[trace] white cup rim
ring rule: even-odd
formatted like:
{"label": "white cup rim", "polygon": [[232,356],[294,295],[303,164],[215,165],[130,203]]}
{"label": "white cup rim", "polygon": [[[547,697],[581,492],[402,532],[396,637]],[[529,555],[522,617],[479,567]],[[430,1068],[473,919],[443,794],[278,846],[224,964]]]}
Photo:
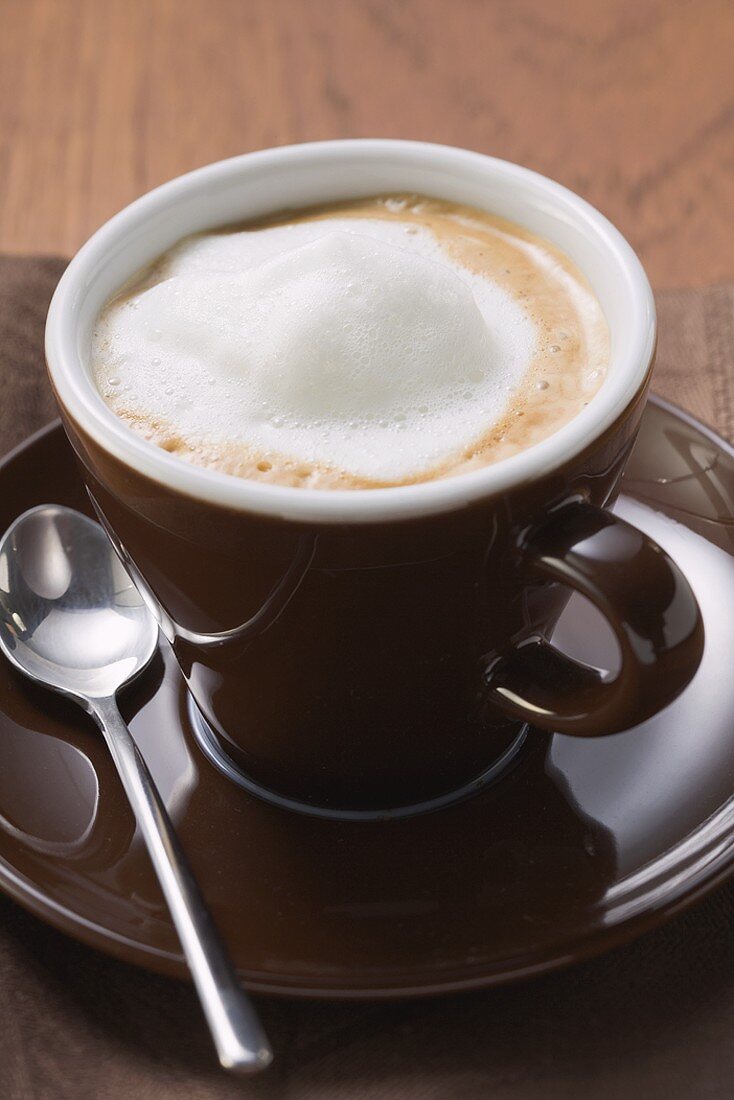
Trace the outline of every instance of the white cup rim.
{"label": "white cup rim", "polygon": [[[452,511],[533,481],[567,463],[620,418],[644,388],[652,363],[657,333],[652,290],[638,257],[618,230],[594,207],[561,185],[523,167],[478,153],[441,145],[386,139],[351,139],[286,146],[246,154],[211,164],[165,183],[123,209],[96,232],[71,261],[57,287],[49,309],[46,328],[46,358],[53,385],[66,414],[103,449],[138,472],[185,495],[240,511],[306,522],[361,523],[404,519]],[[337,490],[294,488],[247,480],[192,465],[155,446],[129,429],[104,402],[89,374],[80,349],[80,318],[84,300],[104,264],[124,255],[127,241],[151,228],[171,208],[216,193],[243,179],[266,181],[269,176],[300,171],[326,172],[336,164],[396,166],[402,171],[435,169],[458,179],[470,174],[529,200],[579,237],[584,236],[594,253],[614,272],[621,316],[625,318],[624,353],[587,407],[554,434],[513,456],[482,468],[443,479],[390,488]]]}

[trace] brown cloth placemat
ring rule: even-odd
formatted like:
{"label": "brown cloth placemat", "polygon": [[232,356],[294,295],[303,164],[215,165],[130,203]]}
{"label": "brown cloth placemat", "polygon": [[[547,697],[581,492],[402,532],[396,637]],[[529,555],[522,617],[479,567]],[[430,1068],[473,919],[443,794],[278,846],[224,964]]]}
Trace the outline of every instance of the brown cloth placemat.
{"label": "brown cloth placemat", "polygon": [[[0,898],[0,1099],[7,1100],[248,1100],[537,1100],[731,1097],[734,1093],[734,882],[661,929],[628,946],[564,972],[498,990],[426,1001],[370,1006],[259,1000],[259,1007],[275,1047],[277,1061],[264,1077],[246,1081],[230,1079],[217,1068],[193,989],[110,960],[49,929],[5,898]],[[659,296],[660,348],[653,388],[728,435],[734,437],[734,284],[700,290],[667,292]],[[60,259],[0,258],[0,454],[52,418],[55,410],[43,369],[43,326],[48,299],[64,265]]]}

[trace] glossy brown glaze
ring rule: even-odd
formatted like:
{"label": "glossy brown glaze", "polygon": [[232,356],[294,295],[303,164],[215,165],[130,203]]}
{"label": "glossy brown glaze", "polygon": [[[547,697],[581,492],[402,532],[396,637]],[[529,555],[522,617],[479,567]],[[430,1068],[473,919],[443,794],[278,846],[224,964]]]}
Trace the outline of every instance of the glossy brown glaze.
{"label": "glossy brown glaze", "polygon": [[[102,449],[67,418],[65,426],[79,457],[94,506],[137,581],[157,607],[194,699],[225,751],[253,781],[288,798],[333,809],[390,809],[439,797],[479,777],[517,736],[524,720],[589,736],[617,731],[668,703],[695,673],[703,642],[700,621],[685,580],[665,556],[598,510],[614,501],[643,407],[643,391],[614,425],[565,465],[524,486],[449,513],[388,523],[313,525],[255,515],[195,499],[146,478]],[[569,595],[569,586],[582,588],[614,621],[626,658],[613,686],[532,640],[548,638]],[[566,557],[552,566],[546,550],[555,538]],[[591,516],[597,518],[593,548],[589,541]],[[585,526],[577,522],[583,501]]]}
{"label": "glossy brown glaze", "polygon": [[[240,970],[251,988],[300,995],[384,997],[443,991],[511,980],[583,957],[650,927],[709,889],[731,870],[734,832],[734,687],[729,668],[734,639],[734,452],[698,425],[653,403],[647,408],[617,510],[679,560],[702,607],[707,640],[701,667],[688,688],[662,714],[614,737],[588,741],[532,731],[513,769],[492,789],[448,810],[406,820],[367,823],[329,822],[276,810],[232,785],[201,756],[188,726],[185,683],[167,649],[122,701],[124,713],[157,781],[195,871]],[[178,975],[185,972],[173,929],[103,742],[79,709],[33,688],[4,662],[0,664],[0,884],[23,904],[64,930],[121,958]],[[0,526],[33,505],[52,500],[91,511],[61,428],[54,428],[24,447],[0,467]],[[615,646],[599,617],[574,596],[552,639],[569,654],[604,668],[615,664]]]}
{"label": "glossy brown glaze", "polygon": [[569,659],[544,637],[523,639],[487,669],[487,685],[490,697],[508,712],[524,719],[531,713],[533,726],[578,736],[597,736],[621,731],[659,712],[685,687],[698,667],[704,648],[703,622],[691,587],[677,564],[649,537],[618,516],[582,501],[565,505],[525,535],[522,541],[524,560],[530,575],[577,590],[603,612],[615,634],[621,657],[619,673],[612,678],[584,662]]}

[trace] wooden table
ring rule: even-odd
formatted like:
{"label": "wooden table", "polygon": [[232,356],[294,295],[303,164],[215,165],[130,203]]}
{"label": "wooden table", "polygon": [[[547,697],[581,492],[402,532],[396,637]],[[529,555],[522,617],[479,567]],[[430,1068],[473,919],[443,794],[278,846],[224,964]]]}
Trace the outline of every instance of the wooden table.
{"label": "wooden table", "polygon": [[205,162],[263,146],[337,136],[409,136],[471,147],[530,165],[581,192],[613,219],[638,249],[656,287],[698,284],[734,277],[732,234],[734,203],[734,7],[730,0],[298,0],[0,0],[0,250],[71,253],[109,215],[151,186]]}

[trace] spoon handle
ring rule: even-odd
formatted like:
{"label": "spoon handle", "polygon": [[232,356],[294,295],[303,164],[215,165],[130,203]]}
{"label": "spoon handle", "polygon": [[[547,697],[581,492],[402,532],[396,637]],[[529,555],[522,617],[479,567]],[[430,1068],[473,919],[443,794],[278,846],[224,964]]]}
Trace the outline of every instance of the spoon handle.
{"label": "spoon handle", "polygon": [[222,1066],[235,1072],[251,1073],[266,1067],[272,1059],[271,1049],[249,998],[239,985],[232,966],[180,846],[169,817],[151,775],[113,698],[90,699],[91,711],[104,735],[145,842],[183,948]]}

